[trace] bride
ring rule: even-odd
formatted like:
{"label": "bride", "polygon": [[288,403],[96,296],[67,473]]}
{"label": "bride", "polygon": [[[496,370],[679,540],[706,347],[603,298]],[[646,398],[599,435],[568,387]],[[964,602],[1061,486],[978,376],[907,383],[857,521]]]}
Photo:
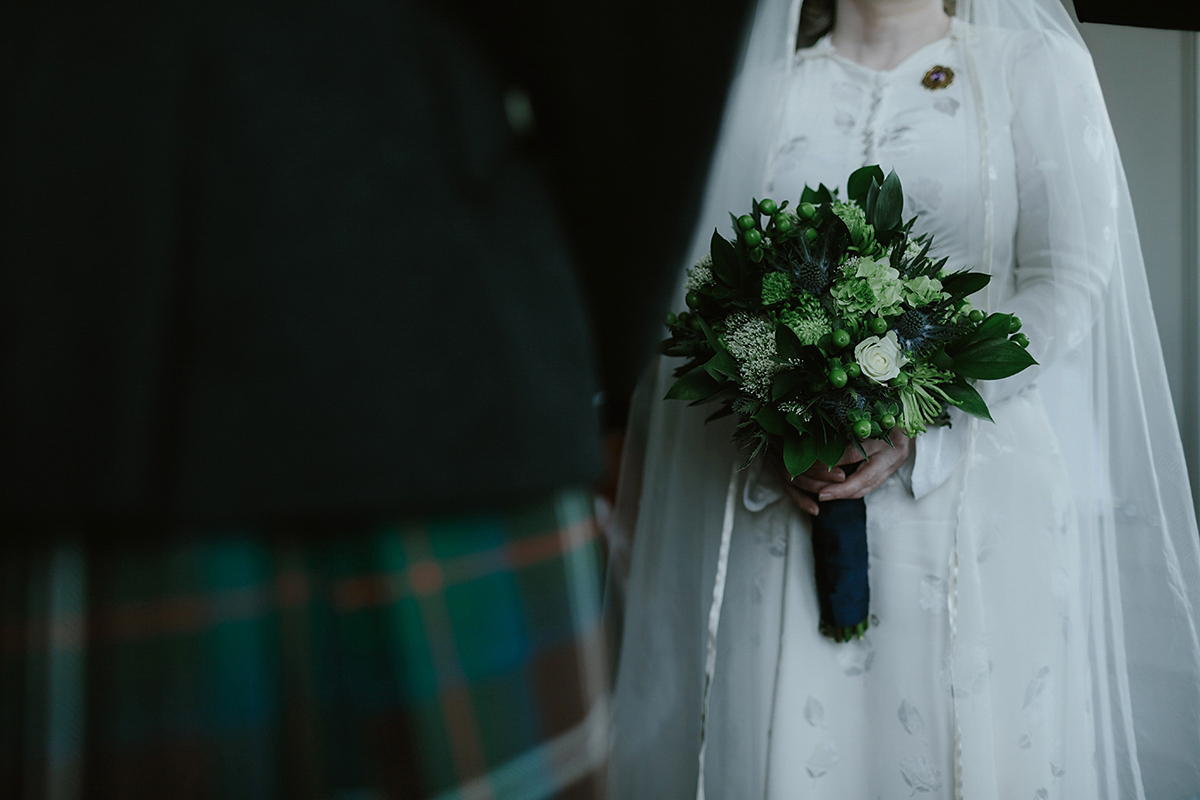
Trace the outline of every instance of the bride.
{"label": "bride", "polygon": [[[839,186],[854,169],[872,163],[898,172],[905,188],[905,217],[920,214],[917,230],[934,234],[935,255],[994,276],[978,306],[1019,315],[1041,366],[981,387],[995,424],[952,413],[952,424],[876,453],[854,475],[819,467],[790,484],[763,458],[743,472],[725,421],[705,425],[709,409],[662,401],[674,365],[665,361],[648,371],[635,400],[616,515],[614,551],[629,555],[609,783],[615,798],[898,798],[1176,800],[1200,795],[1200,547],[1124,173],[1090,57],[1057,0],[842,0],[758,0],[709,178],[696,250],[753,196],[796,200],[805,184]],[[814,496],[867,498],[872,627],[862,639],[841,645],[820,636],[809,532]]]}

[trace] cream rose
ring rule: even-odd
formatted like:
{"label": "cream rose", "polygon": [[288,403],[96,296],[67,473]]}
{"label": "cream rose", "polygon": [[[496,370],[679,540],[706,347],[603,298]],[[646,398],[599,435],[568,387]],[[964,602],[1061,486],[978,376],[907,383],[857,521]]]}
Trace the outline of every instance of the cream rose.
{"label": "cream rose", "polygon": [[882,384],[896,377],[907,360],[900,351],[895,332],[891,331],[883,338],[873,336],[863,340],[855,347],[855,359],[865,376],[877,383]]}

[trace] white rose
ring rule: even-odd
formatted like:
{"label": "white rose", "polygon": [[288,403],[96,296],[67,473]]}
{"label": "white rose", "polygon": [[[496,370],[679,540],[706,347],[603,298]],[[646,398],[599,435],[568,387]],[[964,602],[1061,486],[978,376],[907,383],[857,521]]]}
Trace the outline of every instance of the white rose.
{"label": "white rose", "polygon": [[896,335],[892,330],[884,339],[874,335],[862,341],[855,347],[855,358],[863,374],[876,383],[883,384],[897,376],[908,360],[901,354]]}

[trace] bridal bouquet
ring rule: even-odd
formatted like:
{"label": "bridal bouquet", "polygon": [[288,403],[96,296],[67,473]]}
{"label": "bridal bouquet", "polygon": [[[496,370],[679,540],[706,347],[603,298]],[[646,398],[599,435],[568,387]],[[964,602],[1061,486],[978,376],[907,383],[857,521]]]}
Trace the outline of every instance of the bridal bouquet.
{"label": "bridal bouquet", "polygon": [[[819,462],[835,467],[848,445],[860,449],[867,439],[887,440],[894,427],[914,437],[933,425],[948,424],[949,406],[990,421],[989,410],[972,381],[1005,378],[1034,364],[1019,318],[1005,314],[984,315],[968,298],[988,284],[990,275],[962,270],[949,272],[945,261],[930,258],[931,237],[912,233],[917,217],[901,222],[903,198],[899,178],[871,165],[849,176],[845,201],[824,186],[805,189],[795,210],[767,199],[753,201],[751,213],[733,218],[736,235],[732,242],[714,232],[709,253],[687,272],[687,312],[668,315],[669,338],[660,345],[665,355],[685,358],[666,399],[722,403],[709,420],[736,414],[735,440],[749,451],[746,466],[768,447],[777,447],[792,478]],[[865,501],[860,499],[827,501],[812,522],[822,633],[839,642],[863,634],[869,624]]]}

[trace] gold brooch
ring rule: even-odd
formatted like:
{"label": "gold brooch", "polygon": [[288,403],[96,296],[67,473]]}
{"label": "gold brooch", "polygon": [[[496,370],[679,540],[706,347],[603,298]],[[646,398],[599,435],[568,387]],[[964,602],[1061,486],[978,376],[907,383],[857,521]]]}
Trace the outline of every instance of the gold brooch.
{"label": "gold brooch", "polygon": [[948,66],[937,65],[928,70],[922,79],[922,85],[931,91],[944,88],[950,85],[953,81],[955,76],[953,70]]}

